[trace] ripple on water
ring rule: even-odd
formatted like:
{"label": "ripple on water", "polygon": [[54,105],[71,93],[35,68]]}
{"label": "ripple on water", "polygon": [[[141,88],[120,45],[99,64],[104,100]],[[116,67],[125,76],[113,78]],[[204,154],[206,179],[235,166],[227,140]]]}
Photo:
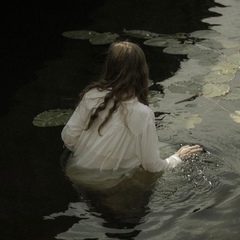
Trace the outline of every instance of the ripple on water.
{"label": "ripple on water", "polygon": [[177,224],[189,216],[212,207],[215,203],[214,194],[220,185],[219,179],[216,174],[220,168],[220,161],[208,153],[204,153],[198,156],[194,155],[185,157],[185,162],[175,169],[165,172],[161,178],[159,178],[155,187],[149,206],[151,210],[146,219],[146,222],[138,226],[137,229],[142,229],[145,233],[145,239],[153,239],[157,236],[168,236],[168,239],[172,239],[170,236],[174,237],[174,231],[175,233],[179,230]]}
{"label": "ripple on water", "polygon": [[[111,191],[100,194],[95,192],[89,197],[80,198],[79,203],[70,203],[67,210],[63,212],[50,215],[45,219],[53,219],[62,216],[77,217],[79,220],[69,229],[65,232],[60,233],[55,237],[58,239],[79,239],[79,235],[84,239],[92,238],[101,239],[159,239],[159,237],[169,239],[180,239],[188,237],[195,240],[199,234],[203,236],[209,232],[213,234],[211,230],[206,224],[206,218],[209,226],[217,226],[222,229],[224,222],[220,220],[224,216],[231,219],[231,215],[237,216],[238,202],[240,195],[240,190],[234,187],[239,184],[238,175],[230,169],[219,158],[207,152],[200,155],[185,156],[184,163],[174,169],[167,171],[163,174],[150,174],[146,172],[139,172],[135,177],[134,181],[128,182],[123,191],[119,187],[115,192]],[[231,225],[235,232],[237,228]]]}

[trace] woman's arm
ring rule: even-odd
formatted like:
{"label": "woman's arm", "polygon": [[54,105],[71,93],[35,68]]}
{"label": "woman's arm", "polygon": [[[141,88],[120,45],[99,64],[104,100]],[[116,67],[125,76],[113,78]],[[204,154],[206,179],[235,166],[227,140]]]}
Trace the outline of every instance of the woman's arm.
{"label": "woman's arm", "polygon": [[188,154],[197,153],[202,151],[201,147],[197,145],[191,146],[188,145],[181,148],[173,155],[165,159],[164,160],[160,158],[159,149],[159,143],[155,125],[153,120],[149,122],[149,123],[146,127],[138,137],[137,150],[137,154],[139,158],[144,169],[145,169],[151,172],[159,172],[164,171],[168,169],[173,168],[180,164],[182,162],[181,157],[182,157],[186,154]]}
{"label": "woman's arm", "polygon": [[182,161],[177,154],[175,154],[164,160],[160,158],[159,147],[159,143],[155,125],[153,122],[150,122],[138,137],[137,146],[137,154],[139,158],[144,169],[145,169],[151,172],[160,172],[176,166],[180,163],[182,162]]}
{"label": "woman's arm", "polygon": [[73,114],[63,129],[61,135],[63,141],[66,147],[71,151],[73,151],[78,140],[83,130],[85,129],[88,118],[90,113],[88,109],[86,108],[84,99],[82,99],[82,100],[75,110]]}

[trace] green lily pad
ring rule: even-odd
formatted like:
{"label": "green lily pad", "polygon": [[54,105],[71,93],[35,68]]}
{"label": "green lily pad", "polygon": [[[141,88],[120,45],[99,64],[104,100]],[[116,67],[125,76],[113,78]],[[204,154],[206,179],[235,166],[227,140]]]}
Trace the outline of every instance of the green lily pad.
{"label": "green lily pad", "polygon": [[235,54],[231,55],[226,58],[226,61],[235,65],[240,66],[240,53]]}
{"label": "green lily pad", "polygon": [[[146,39],[155,38],[153,37],[158,37],[159,35],[160,34],[149,32],[150,31],[140,30],[125,30],[125,28],[123,32],[128,35],[136,38]],[[168,36],[166,35],[160,35],[163,36]]]}
{"label": "green lily pad", "polygon": [[75,31],[67,31],[62,33],[62,36],[69,38],[74,39],[86,40],[89,39],[97,34],[100,34],[94,31],[81,30],[77,30]]}
{"label": "green lily pad", "polygon": [[200,124],[202,121],[202,117],[201,119],[200,115],[196,114],[190,116],[186,116],[184,119],[186,120],[186,127],[187,129],[191,129],[195,128],[196,123],[197,124]]}
{"label": "green lily pad", "polygon": [[196,94],[201,92],[202,90],[202,85],[199,83],[195,81],[185,81],[181,82],[177,82],[172,84],[167,88],[173,93],[185,93]]}
{"label": "green lily pad", "polygon": [[201,40],[201,45],[211,49],[215,49],[219,50],[224,48],[224,47],[220,42],[216,41],[213,39],[207,39],[202,41]]}
{"label": "green lily pad", "polygon": [[240,111],[236,110],[238,111],[235,111],[235,114],[230,114],[230,116],[235,122],[240,123]]}
{"label": "green lily pad", "polygon": [[239,47],[240,45],[240,43],[237,41],[232,41],[226,38],[222,37],[217,37],[214,39],[218,42],[226,49]]}
{"label": "green lily pad", "polygon": [[41,113],[35,117],[33,121],[33,125],[37,127],[52,127],[64,125],[67,123],[72,114],[73,114],[74,110],[70,109],[55,109],[47,111]]}
{"label": "green lily pad", "polygon": [[235,75],[233,74],[222,74],[217,71],[213,71],[211,72],[202,79],[206,82],[215,83],[225,83],[234,79]]}
{"label": "green lily pad", "polygon": [[199,64],[200,65],[210,67],[208,66],[213,66],[217,64],[219,60],[217,59],[219,58],[211,58],[207,59],[202,59],[198,62]]}
{"label": "green lily pad", "polygon": [[219,63],[213,67],[212,68],[213,71],[217,71],[221,74],[235,74],[237,72],[238,68],[238,66],[232,63],[224,61],[223,61]]}
{"label": "green lily pad", "polygon": [[95,35],[89,39],[90,43],[94,45],[102,45],[111,43],[115,41],[119,36],[118,34],[113,34],[109,32],[105,32],[107,33],[100,33]]}
{"label": "green lily pad", "polygon": [[230,89],[229,85],[225,84],[219,84],[207,83],[207,84],[203,86],[203,92],[202,92],[204,96],[206,96],[210,98],[221,96],[225,96],[224,95],[228,94],[228,93]]}
{"label": "green lily pad", "polygon": [[225,97],[226,100],[235,100],[240,99],[240,86],[238,85],[234,85],[236,86],[231,86],[231,92],[227,95]]}
{"label": "green lily pad", "polygon": [[225,96],[224,97],[225,100],[239,100],[240,98],[240,92],[231,92]]}
{"label": "green lily pad", "polygon": [[165,53],[177,55],[186,55],[197,50],[198,50],[196,46],[195,45],[185,44],[181,44],[177,45],[172,45],[163,49],[164,54]]}
{"label": "green lily pad", "polygon": [[192,37],[199,38],[208,38],[215,37],[220,35],[221,34],[213,30],[198,30],[193,32],[189,35]]}
{"label": "green lily pad", "polygon": [[167,37],[158,37],[156,38],[150,39],[145,41],[144,44],[149,46],[162,47],[167,47],[173,45],[179,44],[180,42],[176,39],[171,38]]}
{"label": "green lily pad", "polygon": [[[210,49],[202,49],[196,46],[196,48],[193,48],[189,50],[188,54],[188,58],[199,59],[203,60],[210,59],[215,59],[217,58],[222,54],[220,53]],[[193,51],[190,51],[191,50]]]}

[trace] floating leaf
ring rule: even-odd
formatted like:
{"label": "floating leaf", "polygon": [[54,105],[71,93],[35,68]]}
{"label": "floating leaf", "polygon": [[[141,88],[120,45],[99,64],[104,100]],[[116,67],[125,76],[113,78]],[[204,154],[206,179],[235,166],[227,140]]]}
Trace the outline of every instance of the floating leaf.
{"label": "floating leaf", "polygon": [[39,127],[53,127],[58,126],[65,125],[73,113],[75,111],[71,109],[54,109],[52,110],[46,111],[36,116],[33,121],[33,125]]}
{"label": "floating leaf", "polygon": [[186,127],[187,129],[191,129],[195,128],[195,125],[200,123],[202,122],[202,118],[199,116],[201,115],[195,114],[194,115],[185,117],[184,119],[186,119]]}
{"label": "floating leaf", "polygon": [[235,122],[240,123],[240,111],[235,111],[235,114],[230,114],[230,116]]}
{"label": "floating leaf", "polygon": [[196,45],[182,44],[178,44],[180,45],[172,45],[168,47],[167,47],[164,49],[163,50],[164,53],[180,55],[186,55],[190,53],[191,52],[195,52],[198,47],[194,46]]}
{"label": "floating leaf", "polygon": [[107,33],[100,33],[95,35],[89,39],[90,43],[94,45],[102,45],[111,43],[115,41],[119,36],[118,34],[113,34],[109,32],[105,32]]}
{"label": "floating leaf", "polygon": [[213,38],[218,42],[222,44],[220,45],[224,46],[222,47],[226,49],[231,48],[235,48],[240,46],[240,43],[236,41],[232,41],[226,38],[222,37],[216,37],[218,38]]}
{"label": "floating leaf", "polygon": [[74,39],[86,40],[89,39],[97,34],[100,34],[94,31],[81,30],[77,30],[75,31],[67,31],[62,33],[62,36],[69,38]]}
{"label": "floating leaf", "polygon": [[202,85],[197,82],[193,81],[184,81],[182,82],[178,82],[171,84],[168,88],[171,92],[176,93],[187,93],[194,94],[198,93],[202,91]]}
{"label": "floating leaf", "polygon": [[178,44],[181,43],[176,39],[175,39],[167,37],[158,37],[156,38],[150,39],[144,42],[145,45],[159,47],[165,47]]}
{"label": "floating leaf", "polygon": [[226,58],[227,62],[231,63],[238,66],[239,68],[240,64],[240,54],[238,53],[239,54],[234,54],[229,56]]}
{"label": "floating leaf", "polygon": [[240,89],[236,87],[231,87],[231,92],[230,90],[229,94],[228,94],[223,98],[226,100],[235,100],[240,99]]}
{"label": "floating leaf", "polygon": [[199,65],[205,66],[209,67],[208,66],[216,65],[218,62],[219,61],[218,58],[210,58],[208,59],[202,59],[199,61]]}
{"label": "floating leaf", "polygon": [[198,30],[193,32],[189,35],[192,37],[199,38],[208,38],[215,37],[220,35],[221,34],[213,30]]}
{"label": "floating leaf", "polygon": [[189,58],[198,59],[213,59],[217,58],[222,54],[213,50],[207,49],[202,49],[196,46],[196,48],[189,49],[193,51],[189,51],[188,54],[188,58],[191,59]]}
{"label": "floating leaf", "polygon": [[213,39],[207,39],[202,41],[201,40],[201,45],[211,49],[215,49],[219,50],[224,48],[224,47],[220,42],[216,41]]}
{"label": "floating leaf", "polygon": [[235,75],[233,74],[221,74],[221,73],[217,71],[213,71],[211,72],[202,79],[206,82],[217,83],[225,83],[232,80],[233,78],[234,80]]}
{"label": "floating leaf", "polygon": [[221,54],[220,52],[217,52],[213,50],[209,49],[203,49],[197,46],[201,46],[199,45],[196,46],[195,50],[193,47],[192,50],[189,50],[188,57],[190,59],[200,59],[199,64],[205,66],[214,65],[219,61],[218,59]]}
{"label": "floating leaf", "polygon": [[228,93],[230,89],[229,85],[225,84],[219,84],[207,83],[207,84],[203,86],[203,95],[204,95],[211,98],[212,97],[222,96],[227,94]]}
{"label": "floating leaf", "polygon": [[213,71],[217,71],[221,74],[235,74],[237,72],[238,68],[238,66],[232,63],[226,62],[227,61],[223,61],[221,62],[217,65],[212,68]]}
{"label": "floating leaf", "polygon": [[[160,34],[150,32],[143,30],[124,30],[123,32],[128,35],[136,38],[150,39],[151,38],[160,36],[158,35]],[[166,35],[160,35],[163,36],[168,36]]]}

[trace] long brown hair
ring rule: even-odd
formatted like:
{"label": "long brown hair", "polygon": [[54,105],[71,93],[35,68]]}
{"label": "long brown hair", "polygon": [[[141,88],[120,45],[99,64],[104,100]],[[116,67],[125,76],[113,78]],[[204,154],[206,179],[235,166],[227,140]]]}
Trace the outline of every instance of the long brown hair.
{"label": "long brown hair", "polygon": [[109,109],[109,113],[99,127],[98,131],[99,133],[101,129],[106,123],[110,118],[114,111],[120,106],[121,102],[128,100],[132,98],[137,97],[140,102],[148,106],[148,83],[149,75],[148,68],[144,52],[142,50],[137,44],[126,41],[112,43],[109,47],[105,64],[103,73],[99,81],[94,82],[89,85],[80,93],[80,97],[79,101],[81,101],[85,93],[94,88],[97,88],[99,91],[110,90],[106,95],[103,102],[98,106],[92,114],[88,123],[87,130],[91,127],[94,121],[98,116],[99,112],[104,110],[107,106],[110,100],[114,98],[114,102],[113,106]]}

